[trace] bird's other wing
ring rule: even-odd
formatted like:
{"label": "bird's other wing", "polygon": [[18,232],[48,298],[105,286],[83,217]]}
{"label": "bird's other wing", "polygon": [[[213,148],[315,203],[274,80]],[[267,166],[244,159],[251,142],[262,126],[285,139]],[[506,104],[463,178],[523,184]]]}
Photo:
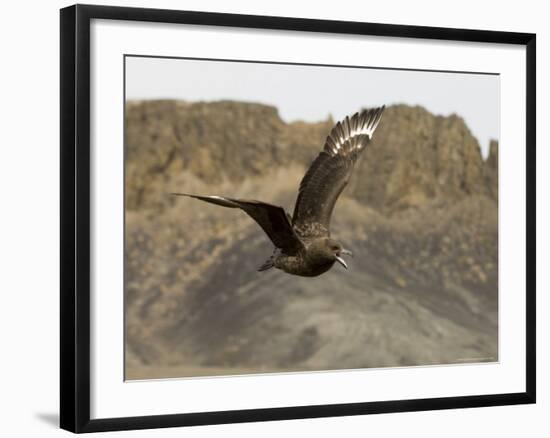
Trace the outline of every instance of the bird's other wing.
{"label": "bird's other wing", "polygon": [[300,236],[307,237],[329,236],[330,219],[336,201],[346,185],[352,173],[355,162],[366,145],[371,140],[381,118],[384,108],[382,107],[365,110],[345,119],[334,126],[327,138],[323,150],[312,163],[301,182],[292,220],[294,226]]}
{"label": "bird's other wing", "polygon": [[251,200],[236,199],[218,196],[204,196],[179,193],[172,193],[173,195],[190,197],[221,206],[231,208],[239,208],[245,212],[258,223],[271,240],[276,247],[281,249],[285,253],[289,255],[294,255],[301,251],[304,247],[302,242],[294,230],[284,209],[281,207],[259,201]]}

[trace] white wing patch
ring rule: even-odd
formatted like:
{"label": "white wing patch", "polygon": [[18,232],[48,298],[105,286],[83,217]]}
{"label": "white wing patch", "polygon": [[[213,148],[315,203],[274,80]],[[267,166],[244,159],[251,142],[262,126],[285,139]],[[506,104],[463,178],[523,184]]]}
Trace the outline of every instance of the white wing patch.
{"label": "white wing patch", "polygon": [[376,129],[380,121],[385,106],[382,107],[365,110],[360,113],[355,113],[350,119],[347,115],[345,119],[335,125],[327,138],[325,145],[324,150],[333,156],[338,155],[347,155],[352,152],[360,150],[371,140]]}

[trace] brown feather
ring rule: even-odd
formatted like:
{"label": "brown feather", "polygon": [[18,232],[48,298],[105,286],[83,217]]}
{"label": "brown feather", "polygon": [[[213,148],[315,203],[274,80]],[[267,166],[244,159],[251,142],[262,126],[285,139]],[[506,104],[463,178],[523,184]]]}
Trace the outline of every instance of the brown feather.
{"label": "brown feather", "polygon": [[370,140],[380,120],[384,107],[374,109],[370,109],[346,118],[335,125],[328,136],[323,150],[313,162],[301,181],[298,195],[294,211],[292,223],[300,236],[306,237],[330,236],[330,221],[333,209],[339,196],[347,184],[352,173],[355,163],[365,146]]}
{"label": "brown feather", "polygon": [[279,248],[285,253],[290,255],[298,253],[303,250],[303,244],[292,227],[287,214],[282,207],[255,200],[247,200],[230,198],[218,196],[205,196],[180,193],[172,193],[173,195],[190,197],[214,204],[230,208],[240,208],[258,223],[271,240],[275,246]]}

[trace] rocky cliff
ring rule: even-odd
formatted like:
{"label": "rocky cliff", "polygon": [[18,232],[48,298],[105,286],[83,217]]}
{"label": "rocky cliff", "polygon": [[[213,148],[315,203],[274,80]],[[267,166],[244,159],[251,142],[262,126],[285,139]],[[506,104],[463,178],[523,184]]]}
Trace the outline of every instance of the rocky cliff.
{"label": "rocky cliff", "polygon": [[254,198],[284,205],[290,212],[302,174],[321,148],[334,121],[284,123],[273,106],[233,102],[193,103],[173,101],[128,102],[126,114],[126,336],[127,374],[129,378],[408,365],[497,360],[498,263],[498,143],[491,143],[489,158],[483,161],[478,144],[460,116],[437,117],[422,108],[399,105],[387,108],[373,141],[365,152],[333,215],[333,234],[356,253],[348,272],[335,267],[319,279],[302,279],[274,271],[259,274],[255,268],[270,254],[272,246],[258,227],[243,214],[187,199],[170,197],[169,192],[180,191]]}

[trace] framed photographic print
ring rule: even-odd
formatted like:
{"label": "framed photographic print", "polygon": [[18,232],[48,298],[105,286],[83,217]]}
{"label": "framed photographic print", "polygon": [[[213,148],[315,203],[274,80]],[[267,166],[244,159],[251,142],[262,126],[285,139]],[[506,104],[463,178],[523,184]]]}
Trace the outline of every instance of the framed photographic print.
{"label": "framed photographic print", "polygon": [[85,432],[535,403],[535,34],[196,12],[79,5],[61,9],[61,427],[74,432]]}

